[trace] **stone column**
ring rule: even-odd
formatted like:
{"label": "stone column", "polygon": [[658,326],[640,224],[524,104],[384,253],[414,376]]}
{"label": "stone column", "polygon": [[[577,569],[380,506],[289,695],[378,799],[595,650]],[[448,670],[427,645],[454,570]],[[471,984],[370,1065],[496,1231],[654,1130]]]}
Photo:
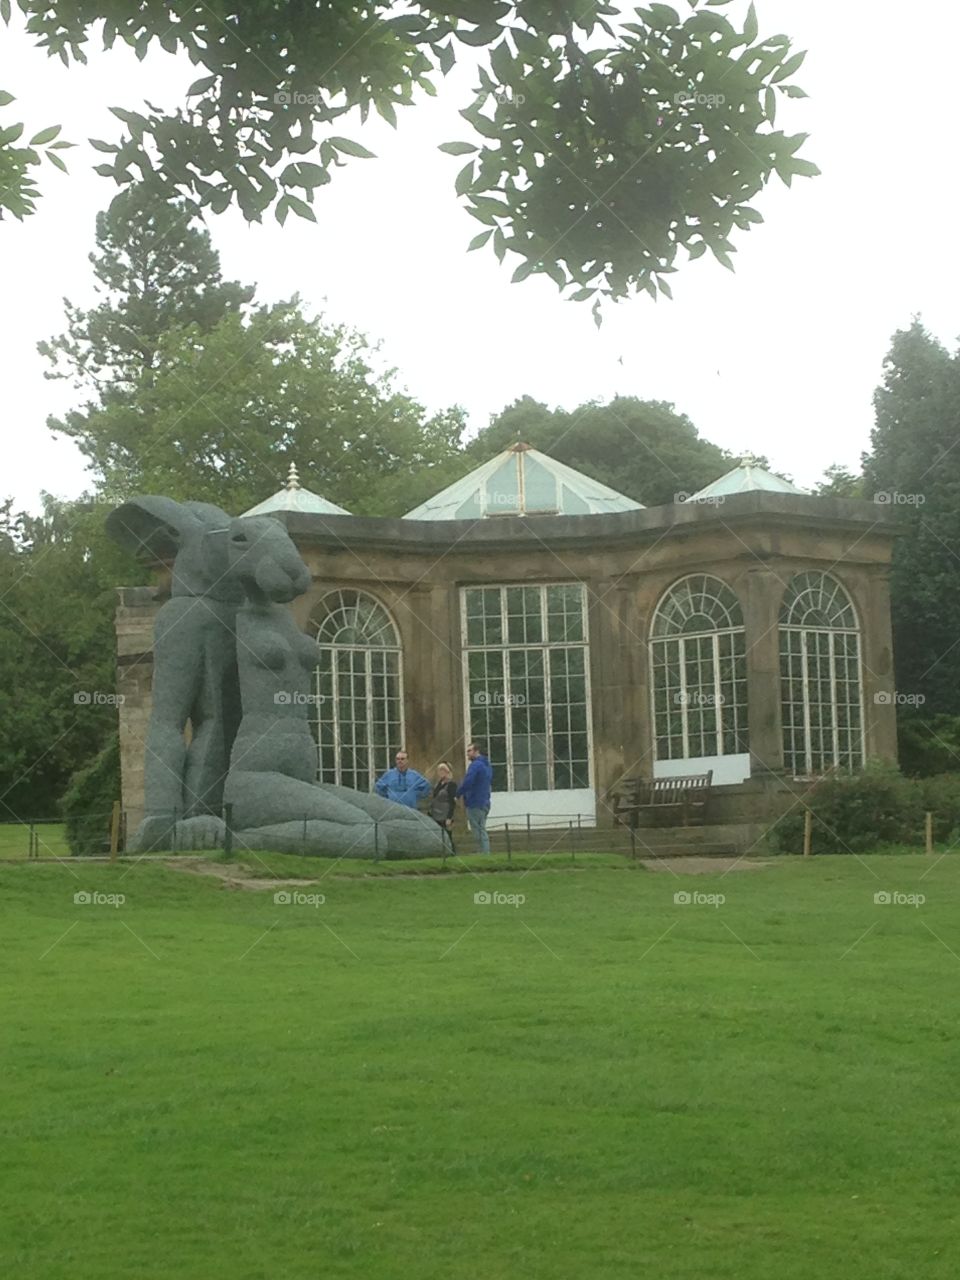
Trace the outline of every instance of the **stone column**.
{"label": "stone column", "polygon": [[781,705],[779,642],[779,611],[789,572],[780,573],[765,565],[758,564],[748,569],[738,585],[744,612],[746,651],[749,739],[752,777],[783,773],[784,764]]}
{"label": "stone column", "polygon": [[121,802],[126,815],[128,831],[132,833],[144,815],[144,775],[146,734],[152,706],[153,636],[155,619],[161,603],[153,587],[118,588],[115,627],[117,639],[117,691],[122,699],[118,707],[119,744],[121,769]]}
{"label": "stone column", "polygon": [[847,584],[855,602],[861,625],[861,672],[865,735],[865,757],[896,763],[898,758],[896,694],[909,696],[912,691],[895,689],[888,567],[880,566],[868,570]]}

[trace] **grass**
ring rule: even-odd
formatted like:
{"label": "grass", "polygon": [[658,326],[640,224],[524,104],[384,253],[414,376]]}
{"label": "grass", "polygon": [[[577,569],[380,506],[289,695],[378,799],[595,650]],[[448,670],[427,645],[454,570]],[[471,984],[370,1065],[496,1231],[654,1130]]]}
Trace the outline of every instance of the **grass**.
{"label": "grass", "polygon": [[[448,1280],[770,1280],[842,1275],[850,1280],[954,1279],[959,1261],[950,1208],[960,1172],[954,1122],[960,934],[960,858],[780,858],[767,869],[697,878],[587,861],[576,870],[379,880],[311,864],[324,905],[277,905],[271,892],[240,891],[160,865],[0,865],[3,961],[2,1273],[36,1280],[113,1278]],[[876,891],[925,895],[923,906],[875,905]],[[77,891],[126,896],[121,906],[74,904]],[[522,905],[476,905],[476,892],[526,896]],[[676,892],[726,896],[721,905],[676,904]]]}
{"label": "grass", "polygon": [[[0,823],[0,860],[12,860],[27,859],[30,855],[30,839],[31,823]],[[39,840],[39,854],[41,858],[71,856],[63,823],[45,820],[36,822],[33,826]]]}

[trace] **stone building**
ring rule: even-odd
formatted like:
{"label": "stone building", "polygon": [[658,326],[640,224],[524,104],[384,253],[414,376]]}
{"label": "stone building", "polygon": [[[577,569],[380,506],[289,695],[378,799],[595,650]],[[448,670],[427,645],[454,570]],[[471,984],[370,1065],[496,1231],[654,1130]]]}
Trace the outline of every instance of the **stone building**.
{"label": "stone building", "polygon": [[[315,723],[318,779],[368,790],[402,744],[423,772],[445,758],[462,773],[465,743],[475,736],[487,742],[496,784],[490,822],[611,824],[610,794],[623,777],[713,773],[712,821],[771,818],[793,801],[798,780],[896,755],[888,572],[895,526],[889,509],[862,501],[811,496],[747,461],[699,493],[649,509],[520,443],[399,519],[357,517],[300,487],[294,469],[286,487],[247,514],[271,514],[284,523],[313,574],[313,588],[291,606],[301,628],[317,640]],[[124,806],[134,822],[142,811],[143,745],[150,700],[152,625],[164,588],[121,588],[117,620]]]}

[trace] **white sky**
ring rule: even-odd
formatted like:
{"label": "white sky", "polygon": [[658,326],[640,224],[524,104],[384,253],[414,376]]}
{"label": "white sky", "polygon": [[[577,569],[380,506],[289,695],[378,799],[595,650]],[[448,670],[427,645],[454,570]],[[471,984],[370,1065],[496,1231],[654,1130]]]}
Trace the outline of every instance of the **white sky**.
{"label": "white sky", "polygon": [[[886,0],[841,4],[826,0],[757,0],[762,35],[785,32],[810,53],[797,79],[812,97],[782,105],[778,127],[812,134],[803,152],[825,175],[784,188],[777,178],[757,203],[767,222],[739,239],[735,275],[705,257],[671,277],[675,302],[641,297],[610,309],[599,333],[586,306],[562,302],[554,285],[537,278],[512,286],[510,259],[501,267],[486,248],[466,255],[466,243],[481,227],[462,211],[452,181],[464,159],[437,153],[439,142],[472,137],[456,110],[467,104],[473,77],[440,83],[440,97],[402,115],[396,134],[380,121],[353,128],[342,119],[332,131],[356,137],[379,155],[376,161],[351,161],[317,197],[318,226],[297,219],[249,227],[235,211],[208,222],[227,277],[257,283],[260,302],[300,293],[309,306],[383,341],[383,355],[412,394],[433,409],[460,402],[475,431],[506,404],[524,393],[563,408],[619,394],[672,401],[692,418],[703,436],[730,450],[762,452],[801,484],[812,484],[833,461],[856,467],[872,426],[872,396],[892,334],[916,313],[950,347],[960,327],[960,244],[956,236],[956,50],[960,45],[960,7],[943,0]],[[36,342],[63,330],[62,296],[82,305],[91,302],[94,216],[117,189],[90,170],[103,160],[84,139],[118,137],[122,126],[107,110],[108,105],[172,104],[200,71],[157,50],[141,65],[126,48],[90,56],[89,66],[65,68],[31,46],[14,17],[14,32],[0,31],[0,84],[19,99],[2,116],[4,123],[25,118],[29,133],[62,122],[64,138],[83,144],[65,154],[69,178],[46,164],[39,212],[23,224],[0,222],[0,350],[3,354],[1,493],[34,507],[41,489],[72,497],[88,484],[82,460],[70,441],[50,436],[45,417],[73,406],[77,396],[66,384],[45,381]]]}

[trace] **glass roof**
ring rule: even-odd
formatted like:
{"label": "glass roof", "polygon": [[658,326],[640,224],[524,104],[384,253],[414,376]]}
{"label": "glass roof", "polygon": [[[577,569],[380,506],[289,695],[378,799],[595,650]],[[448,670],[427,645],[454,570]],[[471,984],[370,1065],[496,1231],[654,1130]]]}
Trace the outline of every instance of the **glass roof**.
{"label": "glass roof", "polygon": [[802,494],[807,492],[790,482],[768,471],[751,461],[744,461],[728,472],[687,499],[688,503],[757,490],[783,493]]}
{"label": "glass roof", "polygon": [[642,505],[539,451],[524,444],[517,444],[482,465],[406,514],[403,518],[414,520],[449,520],[494,517],[502,515],[589,515],[640,509]]}

